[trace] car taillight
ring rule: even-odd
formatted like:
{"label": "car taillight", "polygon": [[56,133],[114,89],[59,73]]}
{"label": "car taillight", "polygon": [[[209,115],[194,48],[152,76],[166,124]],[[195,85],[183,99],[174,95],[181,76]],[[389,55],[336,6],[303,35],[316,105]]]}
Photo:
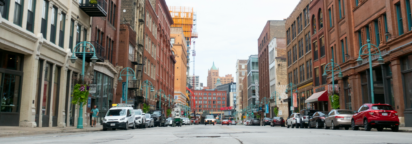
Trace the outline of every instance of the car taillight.
{"label": "car taillight", "polygon": [[295,120],[295,118],[292,119]]}
{"label": "car taillight", "polygon": [[344,117],[342,116],[335,116],[336,119],[344,119]]}
{"label": "car taillight", "polygon": [[320,119],[325,119],[325,117],[320,117]]}

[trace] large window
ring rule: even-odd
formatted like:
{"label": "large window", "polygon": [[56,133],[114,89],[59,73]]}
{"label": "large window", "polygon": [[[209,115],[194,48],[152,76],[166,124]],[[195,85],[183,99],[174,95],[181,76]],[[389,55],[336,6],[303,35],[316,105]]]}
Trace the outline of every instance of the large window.
{"label": "large window", "polygon": [[319,17],[318,15],[319,19],[319,29],[322,29],[323,27],[323,16],[322,11],[323,10],[319,9]]}
{"label": "large window", "polygon": [[315,70],[315,86],[319,86],[320,85],[320,81],[319,68],[318,68],[313,69]]}
{"label": "large window", "polygon": [[324,37],[321,37],[320,40],[320,57],[324,57],[325,55],[325,44]]}
{"label": "large window", "polygon": [[408,30],[411,31],[412,23],[412,18],[411,11],[410,0],[405,0],[406,10],[408,25]]}
{"label": "large window", "polygon": [[111,106],[113,102],[113,78],[98,71],[94,71],[94,78],[93,83],[96,84],[96,93],[92,94],[92,99],[99,110],[98,120],[96,121],[100,121],[107,111]]}
{"label": "large window", "polygon": [[344,43],[345,45],[344,40],[343,38],[341,41],[342,58],[342,63],[346,62],[345,61],[345,47]]}
{"label": "large window", "polygon": [[322,85],[326,84],[327,80],[327,76],[323,76],[323,74],[325,71],[325,65],[322,65],[321,68],[320,75],[322,75],[322,82],[321,80],[322,84],[321,82]]}
{"label": "large window", "polygon": [[412,108],[412,90],[411,92],[412,86],[412,80],[411,82],[412,76],[412,55],[411,55],[404,57],[401,61],[401,69],[403,77],[404,94],[405,100],[405,109],[409,109]]}
{"label": "large window", "polygon": [[400,2],[396,3],[395,5],[397,17],[398,30],[398,34],[401,35],[403,34],[403,21],[401,11],[401,6]]}
{"label": "large window", "polygon": [[339,19],[342,19],[343,14],[342,9],[343,11],[342,5],[343,7],[343,2],[342,4],[343,0],[338,0],[339,8]]}
{"label": "large window", "polygon": [[26,29],[29,31],[33,32],[34,28],[34,22],[35,10],[36,0],[28,0],[28,7],[27,20]]}
{"label": "large window", "polygon": [[70,30],[69,43],[69,47],[72,51],[73,53],[73,44],[74,36],[73,38],[74,34],[74,21],[75,20],[71,19]]}
{"label": "large window", "polygon": [[56,43],[56,36],[57,30],[56,32],[57,27],[56,29],[57,23],[57,7],[54,7],[54,5],[52,9],[51,24],[51,31],[50,40],[52,43]]}
{"label": "large window", "polygon": [[293,46],[293,62],[296,62],[297,60],[297,46],[295,46],[297,45]]}
{"label": "large window", "polygon": [[47,27],[48,15],[48,11],[49,1],[47,0],[43,0],[42,11],[41,27],[41,32],[43,36],[43,38],[45,38],[46,40],[47,36]]}
{"label": "large window", "polygon": [[64,39],[65,33],[65,23],[66,15],[63,13],[61,13],[59,21],[60,25],[59,30],[59,46],[63,48],[64,46],[64,41],[65,37]]}
{"label": "large window", "polygon": [[329,17],[330,28],[331,27],[333,27],[333,21],[332,17],[333,19],[332,11],[332,7],[328,9]]}
{"label": "large window", "polygon": [[4,6],[0,6],[0,9],[1,17],[5,19],[8,19],[9,12],[10,0],[4,0],[5,4]]}
{"label": "large window", "polygon": [[379,27],[378,20],[374,20],[375,34],[376,46],[380,47],[379,46],[380,42],[380,38]]}
{"label": "large window", "polygon": [[24,5],[24,0],[15,0],[15,5],[14,18],[13,23],[17,25],[22,26],[23,9]]}
{"label": "large window", "polygon": [[345,105],[345,109],[347,109],[352,110],[351,99],[351,93],[350,89],[351,91],[349,84],[349,79],[344,79],[343,81],[344,89]]}
{"label": "large window", "polygon": [[312,34],[316,34],[316,29],[317,31],[316,27],[317,23],[316,24],[316,19],[315,15],[313,15],[312,20],[312,25],[313,29],[312,30]]}
{"label": "large window", "polygon": [[388,35],[385,34],[388,33],[388,29],[387,22],[386,14],[383,15],[384,21],[385,35],[386,41],[388,41]]}
{"label": "large window", "polygon": [[360,29],[357,33],[358,35],[358,40],[359,48],[361,48],[363,44],[362,39],[362,33]]}
{"label": "large window", "polygon": [[315,41],[313,42],[314,52],[314,60],[316,61],[318,58],[318,48],[317,41]]}

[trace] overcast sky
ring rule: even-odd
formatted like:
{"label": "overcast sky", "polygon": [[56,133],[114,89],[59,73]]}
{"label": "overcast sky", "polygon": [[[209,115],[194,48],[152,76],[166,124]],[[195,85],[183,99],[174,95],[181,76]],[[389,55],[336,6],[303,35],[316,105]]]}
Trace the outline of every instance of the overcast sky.
{"label": "overcast sky", "polygon": [[[199,38],[195,40],[197,45],[195,47],[197,56],[195,58],[196,63],[195,70],[196,75],[200,75],[200,82],[207,86],[207,71],[212,67],[213,61],[220,72],[220,77],[231,73],[236,82],[236,59],[247,59],[250,55],[258,53],[257,48],[257,40],[267,20],[282,20],[288,17],[300,0],[166,0],[168,6],[186,6],[193,7],[195,12],[197,13],[197,30],[199,34]],[[193,63],[190,63],[190,75],[193,75]],[[191,56],[191,62],[193,59]]]}

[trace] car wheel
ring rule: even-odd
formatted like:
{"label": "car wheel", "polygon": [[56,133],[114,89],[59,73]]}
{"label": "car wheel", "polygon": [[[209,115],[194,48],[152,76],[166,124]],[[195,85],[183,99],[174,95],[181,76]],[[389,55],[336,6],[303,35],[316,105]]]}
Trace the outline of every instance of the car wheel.
{"label": "car wheel", "polygon": [[128,130],[128,126],[129,127],[127,122],[125,125],[125,126],[124,130]]}
{"label": "car wheel", "polygon": [[349,127],[345,127],[345,130],[349,130]]}
{"label": "car wheel", "polygon": [[296,128],[300,128],[300,124],[297,124],[296,122]]}
{"label": "car wheel", "polygon": [[103,127],[103,131],[107,131],[107,128],[105,127]]}
{"label": "car wheel", "polygon": [[323,126],[324,124],[324,129],[329,129],[329,126],[328,128],[325,121],[324,123]]}
{"label": "car wheel", "polygon": [[294,128],[296,126],[293,124],[291,124],[291,128]]}
{"label": "car wheel", "polygon": [[377,127],[377,131],[383,131],[383,127]]}
{"label": "car wheel", "polygon": [[397,132],[399,130],[399,126],[394,126],[396,127],[392,127],[391,130],[395,132]]}
{"label": "car wheel", "polygon": [[134,122],[133,125],[132,129],[136,129],[136,126]]}
{"label": "car wheel", "polygon": [[359,127],[355,126],[355,123],[353,119],[351,122],[352,131],[353,130],[359,130]]}
{"label": "car wheel", "polygon": [[338,128],[336,127],[335,126],[333,120],[331,124],[331,129],[334,130]]}
{"label": "car wheel", "polygon": [[364,121],[364,127],[365,131],[370,131],[371,129],[371,127],[366,118]]}

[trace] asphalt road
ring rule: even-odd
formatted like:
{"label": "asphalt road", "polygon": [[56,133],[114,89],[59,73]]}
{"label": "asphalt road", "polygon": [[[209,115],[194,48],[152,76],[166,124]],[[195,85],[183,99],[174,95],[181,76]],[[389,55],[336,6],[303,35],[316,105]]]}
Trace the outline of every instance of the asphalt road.
{"label": "asphalt road", "polygon": [[282,127],[256,126],[247,126],[239,125],[235,126],[207,125],[190,125],[192,126],[172,127],[160,127],[131,130],[114,130],[83,133],[69,133],[51,134],[31,136],[0,138],[0,144],[24,143],[25,144],[30,143],[41,144],[50,143],[54,144],[77,143],[95,143],[118,144],[133,143],[156,144],[254,144],[277,143],[326,143],[330,144],[345,143],[345,144],[352,143],[412,143],[412,133],[385,131],[380,132],[376,131],[371,131],[367,132],[362,130],[355,131],[351,130],[335,130],[313,129],[295,129]]}

